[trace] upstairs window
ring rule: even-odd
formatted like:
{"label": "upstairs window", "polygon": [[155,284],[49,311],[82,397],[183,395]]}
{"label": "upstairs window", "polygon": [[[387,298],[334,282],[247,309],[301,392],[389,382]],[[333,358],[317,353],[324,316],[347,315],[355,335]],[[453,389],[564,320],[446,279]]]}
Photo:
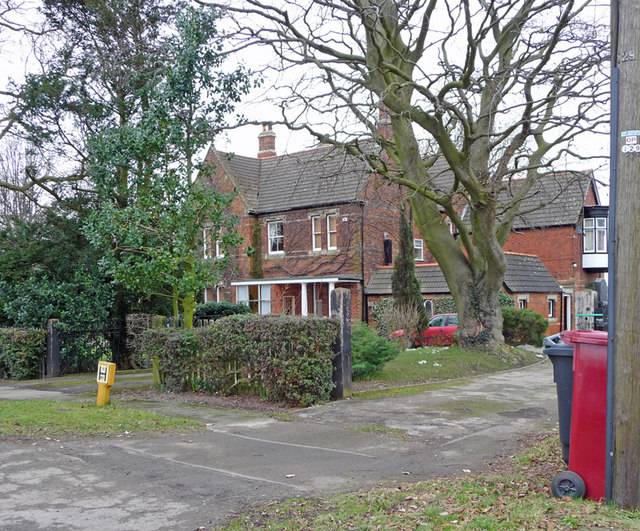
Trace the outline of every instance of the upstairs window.
{"label": "upstairs window", "polygon": [[224,250],[222,249],[220,240],[217,240],[216,243],[216,258],[224,258],[225,254],[224,255]]}
{"label": "upstairs window", "polygon": [[583,253],[607,253],[607,218],[584,218],[583,223]]}
{"label": "upstairs window", "polygon": [[268,254],[284,254],[283,221],[274,221],[268,223]]}
{"label": "upstairs window", "polygon": [[422,239],[414,239],[414,260],[417,261],[424,261],[424,243]]}
{"label": "upstairs window", "polygon": [[206,228],[203,228],[203,243],[204,259],[208,259],[212,258],[211,253],[211,249],[210,230],[208,227],[204,227]]}
{"label": "upstairs window", "polygon": [[312,247],[313,251],[320,251],[322,248],[322,241],[321,216],[315,216],[311,218],[312,226]]}
{"label": "upstairs window", "polygon": [[327,215],[327,248],[330,250],[337,250],[337,215]]}

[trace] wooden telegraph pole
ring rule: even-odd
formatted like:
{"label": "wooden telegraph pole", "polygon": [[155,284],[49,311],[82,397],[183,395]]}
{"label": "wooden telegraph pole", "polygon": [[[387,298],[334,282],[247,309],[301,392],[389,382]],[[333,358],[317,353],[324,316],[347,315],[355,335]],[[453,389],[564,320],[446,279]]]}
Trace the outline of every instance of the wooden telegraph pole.
{"label": "wooden telegraph pole", "polygon": [[[613,326],[609,328],[616,355],[609,365],[609,425],[610,431],[608,479],[608,498],[624,508],[632,509],[640,507],[640,273],[640,4],[637,0],[612,0],[612,96],[612,169],[612,186],[615,197],[612,201],[615,222],[612,240],[615,259],[609,269],[615,291],[613,315]],[[616,113],[618,117],[616,130],[615,119]]]}

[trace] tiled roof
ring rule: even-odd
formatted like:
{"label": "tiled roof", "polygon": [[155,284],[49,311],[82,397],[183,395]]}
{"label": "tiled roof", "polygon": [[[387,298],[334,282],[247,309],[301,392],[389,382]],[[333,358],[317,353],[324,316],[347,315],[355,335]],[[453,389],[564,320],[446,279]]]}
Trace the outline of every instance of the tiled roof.
{"label": "tiled roof", "polygon": [[283,211],[297,208],[318,206],[327,204],[344,203],[357,200],[369,177],[368,166],[364,160],[348,155],[340,149],[325,146],[314,149],[265,159],[257,159],[240,156],[230,156],[224,153],[217,153],[225,170],[246,202],[249,209],[257,213]]}
{"label": "tiled roof", "polygon": [[504,284],[506,289],[512,293],[560,293],[562,290],[555,279],[537,256],[512,253],[506,253],[508,267],[505,278]]}
{"label": "tiled roof", "polygon": [[[522,214],[518,215],[514,221],[513,230],[519,230],[529,228],[537,228],[577,224],[589,189],[593,181],[593,176],[591,172],[568,172],[550,172],[541,175],[538,180],[521,203],[519,210]],[[431,183],[435,191],[441,193],[450,193],[454,178],[452,173],[443,157],[439,157],[429,171],[432,179]],[[504,191],[500,197],[502,204],[506,205],[510,203],[514,191],[522,180],[514,179],[511,183],[511,189]],[[468,221],[468,210],[465,217]]]}
{"label": "tiled roof", "polygon": [[[505,276],[504,287],[511,293],[558,293],[562,291],[551,274],[540,260],[535,256],[510,253],[506,253],[508,268]],[[425,294],[437,294],[448,295],[450,292],[440,268],[437,264],[415,266],[415,274],[421,284],[421,291]],[[392,267],[378,267],[371,277],[365,289],[366,295],[374,295],[391,296],[391,278],[393,271]]]}
{"label": "tiled roof", "polygon": [[[248,210],[258,213],[284,211],[292,209],[348,202],[358,200],[369,176],[369,167],[365,160],[348,154],[341,149],[330,146],[321,146],[310,150],[263,159],[254,158],[217,152],[218,159],[247,205]],[[520,206],[521,213],[515,220],[513,230],[577,224],[592,178],[591,172],[551,172],[541,176]],[[428,171],[431,188],[438,192],[450,194],[453,181],[453,175],[443,157],[439,157]],[[503,204],[508,204],[512,195],[508,189],[501,194]],[[366,150],[375,149],[366,140],[361,146]],[[511,182],[513,188],[517,187],[519,181],[515,179]]]}
{"label": "tiled roof", "polygon": [[[537,228],[577,224],[590,186],[593,179],[591,172],[562,172],[556,173],[552,172],[542,175],[520,206],[520,214],[514,222],[513,229],[517,230],[527,228]],[[510,192],[505,192],[506,200],[510,199]]]}

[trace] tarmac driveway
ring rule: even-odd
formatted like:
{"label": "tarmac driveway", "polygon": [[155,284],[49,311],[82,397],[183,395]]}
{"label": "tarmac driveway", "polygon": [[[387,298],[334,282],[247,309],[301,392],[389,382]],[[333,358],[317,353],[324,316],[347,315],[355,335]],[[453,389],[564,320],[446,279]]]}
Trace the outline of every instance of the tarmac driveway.
{"label": "tarmac driveway", "polygon": [[[418,394],[371,400],[351,399],[298,411],[283,421],[244,411],[186,407],[169,402],[146,402],[138,406],[161,413],[202,418],[207,424],[206,432],[171,435],[126,435],[119,437],[19,443],[0,442],[0,529],[9,529],[195,529],[208,526],[250,505],[293,496],[308,496],[344,491],[396,481],[413,481],[436,476],[460,475],[485,469],[496,456],[511,454],[524,434],[554,427],[557,423],[557,406],[551,363],[545,362],[527,368],[454,382]],[[37,397],[43,392],[49,398],[63,397],[62,393],[1,386],[0,398]]]}

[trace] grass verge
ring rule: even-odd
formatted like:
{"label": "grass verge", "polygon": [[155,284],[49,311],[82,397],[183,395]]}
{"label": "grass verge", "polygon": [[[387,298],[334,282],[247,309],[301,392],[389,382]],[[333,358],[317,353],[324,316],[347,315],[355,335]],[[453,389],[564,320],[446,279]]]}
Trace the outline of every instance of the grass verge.
{"label": "grass verge", "polygon": [[[354,382],[354,391],[358,397],[365,398],[376,397],[390,392],[395,395],[423,391],[425,387],[435,383],[475,375],[492,373],[533,364],[547,358],[545,356],[517,348],[509,348],[509,356],[504,360],[485,351],[463,350],[456,347],[427,347],[425,348],[413,349],[400,352],[397,357],[387,363],[382,370],[367,380]],[[383,389],[388,391],[378,391]]]}
{"label": "grass verge", "polygon": [[189,419],[168,417],[152,413],[111,405],[100,407],[91,404],[87,404],[46,400],[0,400],[0,439],[41,438],[74,435],[80,436],[121,434],[125,432],[134,433],[156,431],[194,430],[203,427],[203,423]]}
{"label": "grass verge", "polygon": [[484,529],[494,530],[529,529],[558,530],[601,527],[617,529],[640,529],[640,511],[625,511],[611,505],[585,500],[555,499],[550,493],[548,486],[556,472],[564,469],[557,433],[537,437],[527,450],[508,460],[495,465],[491,475],[468,475],[458,478],[441,478],[413,484],[399,483],[389,487],[317,499],[290,499],[282,502],[259,506],[215,529],[234,530],[246,529],[327,530],[345,529],[349,530]]}

